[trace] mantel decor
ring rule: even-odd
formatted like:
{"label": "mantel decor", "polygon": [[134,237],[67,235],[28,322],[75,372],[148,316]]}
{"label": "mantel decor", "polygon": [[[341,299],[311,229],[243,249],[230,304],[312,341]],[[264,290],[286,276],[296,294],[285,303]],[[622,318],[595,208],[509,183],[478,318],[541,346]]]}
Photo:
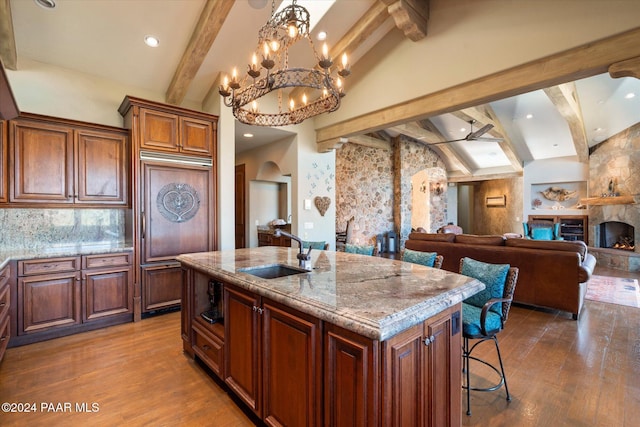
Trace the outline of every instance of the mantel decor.
{"label": "mantel decor", "polygon": [[[339,107],[341,98],[345,95],[341,80],[350,74],[346,53],[342,57],[342,68],[337,70],[337,76],[332,76],[333,61],[329,55],[326,43],[324,44],[321,57],[316,51],[309,34],[310,28],[309,12],[303,7],[298,5],[295,0],[279,12],[275,12],[275,0],[273,0],[271,16],[267,23],[259,30],[257,47],[245,77],[239,81],[235,67],[232,73],[230,82],[226,75],[218,90],[226,106],[231,107],[234,115],[240,122],[251,125],[268,126],[280,126],[297,124],[309,118],[325,112],[336,111]],[[317,68],[289,67],[289,48],[302,39],[307,41],[317,61]],[[278,103],[278,111],[268,113],[260,110],[257,100],[273,91],[277,91]],[[283,90],[289,88],[302,88],[302,96],[298,102],[291,98],[283,109]],[[259,54],[263,59],[258,63]]]}
{"label": "mantel decor", "polygon": [[486,206],[489,207],[502,207],[506,206],[506,195],[500,195],[502,196],[498,196],[486,197]]}

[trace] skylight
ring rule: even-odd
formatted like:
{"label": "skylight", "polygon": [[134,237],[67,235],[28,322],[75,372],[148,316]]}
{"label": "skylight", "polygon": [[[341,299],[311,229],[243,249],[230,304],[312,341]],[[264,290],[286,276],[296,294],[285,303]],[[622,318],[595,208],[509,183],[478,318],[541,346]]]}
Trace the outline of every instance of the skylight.
{"label": "skylight", "polygon": [[[333,5],[335,2],[335,0],[325,0],[321,1],[315,0],[298,0],[297,4],[307,9],[310,15],[310,26],[309,31],[311,33],[317,24],[326,13]],[[290,0],[286,0],[281,3],[276,12],[277,13],[283,9],[291,4]]]}

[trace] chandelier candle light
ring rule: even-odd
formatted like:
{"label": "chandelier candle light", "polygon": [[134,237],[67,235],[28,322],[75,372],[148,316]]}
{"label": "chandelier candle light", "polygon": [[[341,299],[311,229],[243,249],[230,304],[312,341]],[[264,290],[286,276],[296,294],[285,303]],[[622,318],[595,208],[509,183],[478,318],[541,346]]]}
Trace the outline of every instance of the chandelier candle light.
{"label": "chandelier candle light", "polygon": [[[257,48],[248,67],[247,74],[242,80],[238,80],[237,71],[234,67],[230,81],[226,75],[218,90],[226,106],[231,107],[234,115],[240,122],[251,125],[270,126],[280,126],[297,124],[309,118],[325,112],[336,111],[339,107],[341,98],[345,95],[341,78],[347,77],[350,73],[346,52],[342,57],[342,68],[337,70],[337,76],[332,76],[333,61],[329,55],[326,42],[323,46],[322,55],[318,56],[309,34],[309,13],[304,7],[297,5],[296,0],[292,0],[292,4],[275,14],[275,0],[272,4],[272,11],[270,19],[259,31]],[[289,68],[289,48],[302,39],[307,40],[316,59],[319,68]],[[273,91],[278,91],[278,112],[269,113],[259,111],[257,100]],[[283,88],[303,88],[304,92],[299,103],[289,98],[288,109],[282,109]],[[258,55],[263,58],[258,64]]]}

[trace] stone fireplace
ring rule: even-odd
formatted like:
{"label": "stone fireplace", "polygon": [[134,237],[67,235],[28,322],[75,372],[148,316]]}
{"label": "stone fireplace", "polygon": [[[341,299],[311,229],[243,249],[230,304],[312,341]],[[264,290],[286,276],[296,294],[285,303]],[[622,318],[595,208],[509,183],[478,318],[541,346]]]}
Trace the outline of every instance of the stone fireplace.
{"label": "stone fireplace", "polygon": [[600,237],[598,247],[603,248],[619,249],[620,250],[634,251],[635,247],[634,238],[635,232],[635,228],[633,225],[618,221],[606,221],[599,224],[599,231]]}
{"label": "stone fireplace", "polygon": [[640,123],[613,136],[596,147],[589,158],[589,195],[597,196],[588,200],[599,199],[589,204],[589,250],[597,258],[597,264],[604,267],[636,272],[640,270],[640,235],[640,176],[637,172],[640,168]]}

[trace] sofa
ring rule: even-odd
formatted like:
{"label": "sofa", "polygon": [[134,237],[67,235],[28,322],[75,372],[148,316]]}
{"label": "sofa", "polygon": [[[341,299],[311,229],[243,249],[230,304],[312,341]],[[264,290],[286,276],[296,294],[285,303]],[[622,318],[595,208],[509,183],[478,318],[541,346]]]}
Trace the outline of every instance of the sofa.
{"label": "sofa", "polygon": [[467,257],[490,263],[508,264],[519,268],[519,275],[514,298],[515,302],[528,305],[555,309],[571,313],[573,318],[577,320],[583,305],[587,282],[593,272],[596,262],[595,257],[589,253],[586,244],[581,241],[557,241],[534,240],[523,238],[506,238],[500,235],[485,235],[425,233],[410,233],[405,245],[407,249],[430,252],[436,252],[444,257],[443,269],[458,273],[460,258]]}

